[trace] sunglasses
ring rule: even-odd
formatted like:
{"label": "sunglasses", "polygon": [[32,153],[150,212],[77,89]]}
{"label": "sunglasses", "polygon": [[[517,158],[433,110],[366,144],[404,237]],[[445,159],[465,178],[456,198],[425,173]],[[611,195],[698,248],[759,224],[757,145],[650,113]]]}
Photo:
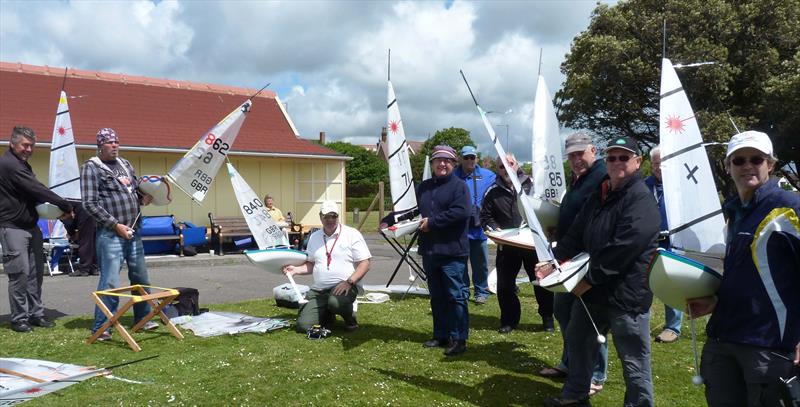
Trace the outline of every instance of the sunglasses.
{"label": "sunglasses", "polygon": [[476,158],[476,156],[463,156],[462,159],[465,160],[475,160]]}
{"label": "sunglasses", "polygon": [[327,215],[323,215],[323,219],[338,219],[339,215],[337,214],[325,214]]}
{"label": "sunglasses", "polygon": [[[757,166],[761,165],[765,160],[765,158],[761,156],[751,156],[749,159],[750,164]],[[734,166],[740,166],[745,164],[748,160],[746,157],[738,156],[732,159],[731,162]]]}
{"label": "sunglasses", "polygon": [[621,156],[606,156],[605,161],[609,163],[613,163],[617,161],[618,160],[623,163],[627,162],[632,158],[636,156],[623,155],[619,155]]}

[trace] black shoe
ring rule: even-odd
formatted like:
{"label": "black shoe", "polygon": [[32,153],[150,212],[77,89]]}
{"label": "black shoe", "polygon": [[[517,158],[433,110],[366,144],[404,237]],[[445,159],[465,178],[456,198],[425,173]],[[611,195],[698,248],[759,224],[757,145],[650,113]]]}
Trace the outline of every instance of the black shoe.
{"label": "black shoe", "polygon": [[460,340],[452,340],[444,352],[444,355],[449,357],[456,356],[465,352],[466,350],[466,341]]}
{"label": "black shoe", "polygon": [[553,332],[555,331],[553,318],[545,318],[543,321],[543,330],[546,332]]}
{"label": "black shoe", "polygon": [[94,276],[98,275],[100,274],[98,269],[95,268],[95,269],[90,270],[88,274]]}
{"label": "black shoe", "polygon": [[498,332],[502,334],[507,334],[509,333],[514,329],[510,326],[506,325],[501,327],[498,329]]}
{"label": "black shoe", "polygon": [[39,327],[48,328],[55,326],[54,322],[49,321],[43,317],[39,318],[29,318],[29,324],[35,326]]}
{"label": "black shoe", "polygon": [[327,329],[332,329],[335,324],[336,320],[336,316],[335,315],[330,313],[326,313],[320,321],[320,325],[323,327]]}
{"label": "black shoe", "polygon": [[345,325],[344,329],[348,332],[352,332],[356,331],[359,327],[358,322],[357,324],[357,320],[354,315],[353,317],[349,318],[350,319],[345,319]]}
{"label": "black shoe", "polygon": [[72,277],[78,277],[89,276],[89,273],[83,271],[77,270],[76,271],[70,274],[69,276]]}
{"label": "black shoe", "polygon": [[576,406],[577,407],[591,407],[591,404],[588,398],[580,399],[566,399],[559,396],[555,396],[553,397],[549,397],[545,399],[543,405],[547,407]]}
{"label": "black shoe", "polygon": [[13,323],[12,321],[11,325],[11,329],[16,332],[23,333],[27,333],[32,331],[33,329],[29,324],[25,322]]}
{"label": "black shoe", "polygon": [[423,347],[427,348],[431,348],[440,347],[444,348],[448,346],[448,340],[444,339],[434,338],[423,343]]}

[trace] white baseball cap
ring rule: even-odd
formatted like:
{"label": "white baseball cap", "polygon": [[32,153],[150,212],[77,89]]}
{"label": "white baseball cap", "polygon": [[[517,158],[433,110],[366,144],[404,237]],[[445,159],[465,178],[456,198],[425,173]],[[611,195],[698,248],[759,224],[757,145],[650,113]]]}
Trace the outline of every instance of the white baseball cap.
{"label": "white baseball cap", "polygon": [[766,133],[755,131],[744,131],[746,132],[739,133],[733,136],[729,142],[726,155],[726,159],[737,150],[744,148],[754,148],[769,156],[773,155],[773,146],[770,139]]}
{"label": "white baseball cap", "polygon": [[325,200],[327,201],[323,201],[320,208],[320,212],[322,215],[326,215],[330,213],[334,213],[339,216],[339,208],[337,204],[333,201],[331,200]]}

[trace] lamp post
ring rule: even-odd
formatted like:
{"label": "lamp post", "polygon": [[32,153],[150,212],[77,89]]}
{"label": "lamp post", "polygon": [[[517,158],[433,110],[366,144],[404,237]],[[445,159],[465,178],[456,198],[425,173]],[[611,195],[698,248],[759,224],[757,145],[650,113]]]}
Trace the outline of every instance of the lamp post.
{"label": "lamp post", "polygon": [[506,131],[505,148],[507,152],[508,150],[509,132],[509,124],[499,124],[496,126],[501,127],[505,127]]}

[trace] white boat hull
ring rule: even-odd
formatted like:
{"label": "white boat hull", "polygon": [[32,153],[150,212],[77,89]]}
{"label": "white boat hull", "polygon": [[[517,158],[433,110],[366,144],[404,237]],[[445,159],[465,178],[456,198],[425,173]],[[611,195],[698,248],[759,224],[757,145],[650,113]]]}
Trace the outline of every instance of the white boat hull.
{"label": "white boat hull", "polygon": [[403,221],[388,227],[381,230],[387,236],[395,239],[414,232],[418,229],[421,221],[420,219],[412,219],[414,220]]}
{"label": "white boat hull", "polygon": [[57,219],[65,213],[57,206],[48,202],[36,205],[36,209],[40,217],[44,219]]}
{"label": "white boat hull", "polygon": [[272,273],[281,274],[283,267],[288,265],[295,266],[300,266],[306,263],[308,255],[304,252],[291,249],[285,249],[277,248],[275,249],[253,250],[246,250],[245,254],[250,262],[264,270]]}
{"label": "white boat hull", "polygon": [[164,206],[170,204],[172,199],[171,194],[171,187],[165,177],[159,176],[145,175],[140,177],[139,186],[140,191],[153,197],[152,204],[159,206]]}
{"label": "white boat hull", "polygon": [[648,283],[653,294],[668,306],[680,310],[684,310],[688,299],[696,298],[714,295],[721,284],[722,275],[716,271],[698,262],[663,249],[659,249],[649,267],[648,272]]}
{"label": "white boat hull", "polygon": [[553,229],[557,227],[560,207],[552,201],[548,200],[544,200],[534,197],[530,197],[530,201],[533,207],[533,209],[544,231],[548,231],[549,229]]}
{"label": "white boat hull", "polygon": [[552,273],[538,282],[540,286],[552,292],[563,292],[561,293],[571,292],[588,271],[590,263],[589,254],[584,252],[577,255],[559,266],[561,270]]}
{"label": "white boat hull", "polygon": [[396,284],[392,284],[387,287],[384,285],[364,285],[363,288],[366,292],[378,292],[392,294],[406,294],[421,295],[425,296],[430,295],[428,289],[413,285],[409,289],[409,285]]}
{"label": "white boat hull", "polygon": [[530,250],[535,250],[534,239],[532,230],[528,228],[515,228],[511,229],[506,229],[495,231],[485,231],[486,236],[497,244],[502,245],[508,245]]}

